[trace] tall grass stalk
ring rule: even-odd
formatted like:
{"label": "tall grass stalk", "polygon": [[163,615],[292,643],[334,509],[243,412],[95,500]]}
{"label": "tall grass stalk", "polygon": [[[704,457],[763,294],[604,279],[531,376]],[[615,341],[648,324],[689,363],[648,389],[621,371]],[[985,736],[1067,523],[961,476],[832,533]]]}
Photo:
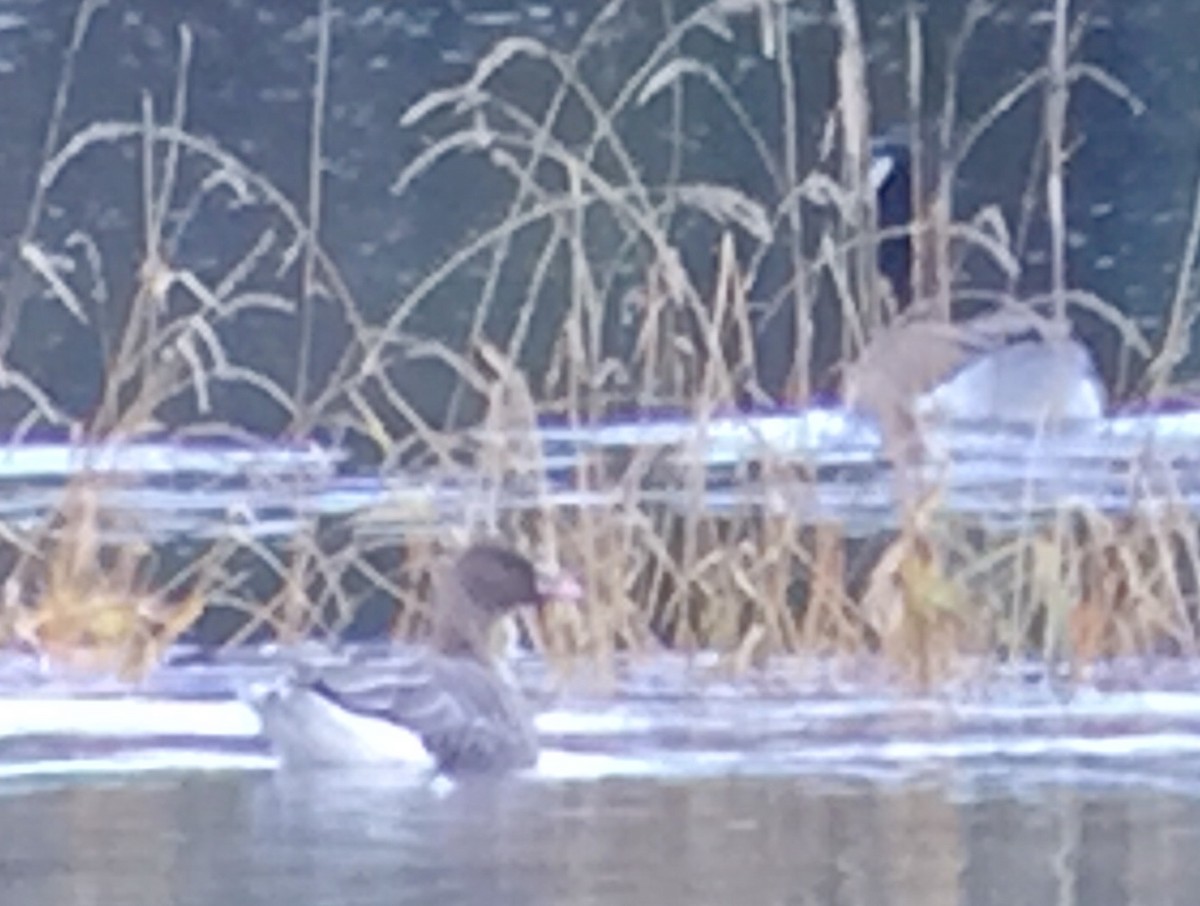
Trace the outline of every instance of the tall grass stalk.
{"label": "tall grass stalk", "polygon": [[[796,74],[807,50],[786,4],[703,3],[642,44],[615,88],[591,80],[629,3],[607,1],[569,52],[527,36],[501,40],[460,83],[430,91],[405,112],[399,125],[429,140],[393,180],[398,204],[437,180],[454,157],[477,157],[505,194],[492,213],[378,315],[368,315],[322,242],[323,179],[334,45],[332,5],[318,0],[306,199],[298,204],[216,140],[190,132],[187,100],[194,36],[182,29],[172,104],[162,122],[147,93],[139,120],[94,122],[64,136],[76,58],[101,5],[83,1],[64,64],[20,252],[46,292],[80,324],[111,325],[100,405],[78,434],[109,443],[171,428],[173,437],[243,436],[235,417],[218,409],[216,388],[233,385],[271,403],[290,434],[330,427],[370,446],[384,475],[379,502],[354,518],[306,521],[284,545],[268,545],[234,529],[164,580],[154,551],[113,538],[101,481],[85,475],[44,525],[7,537],[14,554],[1,625],[10,638],[55,652],[73,646],[118,651],[117,669],[140,673],[210,605],[242,614],[231,645],[266,636],[289,641],[346,632],[369,599],[392,601],[391,632],[405,638],[426,630],[429,576],[447,549],[479,536],[504,536],[529,553],[567,563],[582,574],[588,604],[525,623],[524,634],[562,666],[579,657],[606,683],[622,655],[718,648],[736,671],[778,654],[854,661],[871,652],[919,684],[1026,655],[1085,674],[1102,657],[1169,650],[1194,655],[1200,558],[1194,522],[1150,474],[1121,518],[1066,500],[1056,518],[1002,530],[947,514],[939,487],[907,468],[926,453],[911,400],[969,355],[1018,330],[1064,325],[1076,309],[1101,315],[1139,356],[1154,352],[1132,321],[1107,301],[1067,284],[1066,154],[1072,86],[1082,78],[1139,107],[1124,85],[1071,55],[1078,44],[1067,0],[1055,0],[1045,64],[1008,84],[974,121],[960,121],[960,79],[993,3],[970,0],[951,46],[936,130],[922,129],[929,81],[923,62],[931,41],[916,3],[905,4],[902,30],[920,212],[913,226],[921,320],[891,312],[875,263],[879,234],[868,172],[872,116],[870,28],[854,0],[833,0],[830,30],[836,102],[825,114],[838,154],[808,149],[804,120],[815,97]],[[822,351],[841,344],[845,393],[868,409],[871,386],[898,399],[878,402],[895,471],[900,529],[863,543],[834,521],[810,519],[815,468],[759,450],[729,468],[732,503],[716,504],[705,456],[705,431],[748,399],[761,401],[759,335],[789,305],[795,326],[789,384],[799,399],[809,400]],[[104,291],[83,285],[43,229],[48,200],[89,153],[128,145],[141,153],[141,263],[128,304],[100,312]],[[995,206],[954,218],[957,172],[999,121],[1042,91],[1042,148],[1027,191],[1050,223],[1051,289],[1042,298],[1017,298],[1030,212],[1013,231]],[[547,477],[538,426],[548,417],[584,429],[615,413],[666,407],[689,416],[697,446],[662,450],[636,444],[618,457],[581,446],[564,474]],[[214,192],[270,212],[273,222],[216,276],[199,274],[180,258],[181,238]],[[763,196],[693,168],[691,124],[718,115],[738,134]],[[737,35],[748,19],[757,25],[757,50],[778,84],[778,123],[758,123],[733,71],[711,47],[745,60]],[[299,353],[285,374],[237,358],[231,335],[251,312],[293,332]],[[1193,315],[1185,308],[1200,229],[1197,214],[1152,383],[1160,387],[1182,354]],[[0,378],[27,398],[30,425],[70,423],[55,401],[8,362],[20,305],[5,309]],[[963,248],[984,254],[1010,278],[1006,292],[968,294],[956,285]],[[453,379],[448,410],[431,417],[401,378],[417,366]],[[318,373],[313,352],[323,304],[333,305],[350,338],[332,368]],[[450,295],[473,304],[460,337],[428,336],[421,318]],[[543,78],[548,89],[534,102],[508,78],[515,69]],[[961,301],[990,303],[992,319],[952,325]],[[467,488],[469,505],[444,514],[436,488]],[[268,261],[298,292],[255,282]],[[389,530],[422,504],[425,532]],[[822,306],[838,309],[838,337],[820,333]],[[425,503],[410,503],[417,477],[429,482]],[[195,413],[196,423],[170,428],[177,408]],[[98,243],[83,238],[81,257],[99,259]],[[580,502],[552,507],[549,501],[569,490]],[[473,408],[483,417],[467,430],[458,421]],[[504,297],[517,276],[521,299]],[[667,127],[646,137],[648,120]]]}

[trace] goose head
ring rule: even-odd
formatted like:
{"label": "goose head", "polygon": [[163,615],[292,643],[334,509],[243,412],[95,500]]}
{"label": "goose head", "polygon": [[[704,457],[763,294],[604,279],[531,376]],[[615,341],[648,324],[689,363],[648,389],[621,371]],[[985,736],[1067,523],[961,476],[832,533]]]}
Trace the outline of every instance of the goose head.
{"label": "goose head", "polygon": [[433,643],[442,653],[463,653],[484,656],[492,630],[498,621],[522,606],[540,607],[552,600],[579,600],[583,594],[578,581],[568,573],[546,566],[535,565],[529,558],[503,545],[487,542],[478,542],[463,550],[439,584],[433,608]]}

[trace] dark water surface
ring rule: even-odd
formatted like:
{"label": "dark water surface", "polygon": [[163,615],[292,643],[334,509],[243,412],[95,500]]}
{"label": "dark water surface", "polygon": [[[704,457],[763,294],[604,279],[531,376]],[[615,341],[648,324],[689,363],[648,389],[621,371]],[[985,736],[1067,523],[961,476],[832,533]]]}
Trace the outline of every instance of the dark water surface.
{"label": "dark water surface", "polygon": [[146,906],[166,904],[634,903],[991,904],[1193,904],[1200,881],[1200,798],[1136,791],[1118,793],[1049,785],[1027,795],[949,796],[941,784],[889,785],[807,778],[716,778],[698,781],[616,780],[591,783],[546,783],[515,779],[442,789],[399,786],[378,775],[344,773],[199,777],[104,787],[79,786],[13,795],[0,800],[1,869],[5,903]]}

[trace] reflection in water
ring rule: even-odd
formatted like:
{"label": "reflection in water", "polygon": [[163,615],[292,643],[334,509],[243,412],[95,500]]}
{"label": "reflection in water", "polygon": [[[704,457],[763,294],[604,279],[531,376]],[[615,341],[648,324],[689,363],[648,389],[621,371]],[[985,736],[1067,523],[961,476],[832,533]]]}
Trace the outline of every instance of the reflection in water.
{"label": "reflection in water", "polygon": [[469,783],[448,789],[397,786],[379,774],[342,772],[191,778],[170,782],[34,791],[0,800],[0,832],[6,842],[0,860],[8,902],[48,904],[332,904],[476,902],[528,904],[710,902],[852,904],[957,904],[1084,903],[1095,906],[1131,903],[1192,903],[1200,876],[1193,854],[1200,842],[1200,801],[1131,790],[1094,792],[1068,786],[1046,786],[1035,794],[949,798],[943,784],[891,785],[781,777],[545,783],[516,780]]}

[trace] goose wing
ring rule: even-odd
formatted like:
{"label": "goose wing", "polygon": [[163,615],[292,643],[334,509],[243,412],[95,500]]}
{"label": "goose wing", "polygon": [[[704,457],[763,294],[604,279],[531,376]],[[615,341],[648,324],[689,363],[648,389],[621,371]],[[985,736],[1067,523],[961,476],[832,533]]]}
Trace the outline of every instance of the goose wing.
{"label": "goose wing", "polygon": [[372,665],[357,663],[323,667],[304,682],[311,691],[353,714],[396,724],[416,733],[441,770],[449,772],[477,772],[513,769],[533,764],[537,755],[536,739],[531,721],[517,693],[494,670],[472,659],[448,657],[427,651],[415,650],[392,654],[386,664]]}

